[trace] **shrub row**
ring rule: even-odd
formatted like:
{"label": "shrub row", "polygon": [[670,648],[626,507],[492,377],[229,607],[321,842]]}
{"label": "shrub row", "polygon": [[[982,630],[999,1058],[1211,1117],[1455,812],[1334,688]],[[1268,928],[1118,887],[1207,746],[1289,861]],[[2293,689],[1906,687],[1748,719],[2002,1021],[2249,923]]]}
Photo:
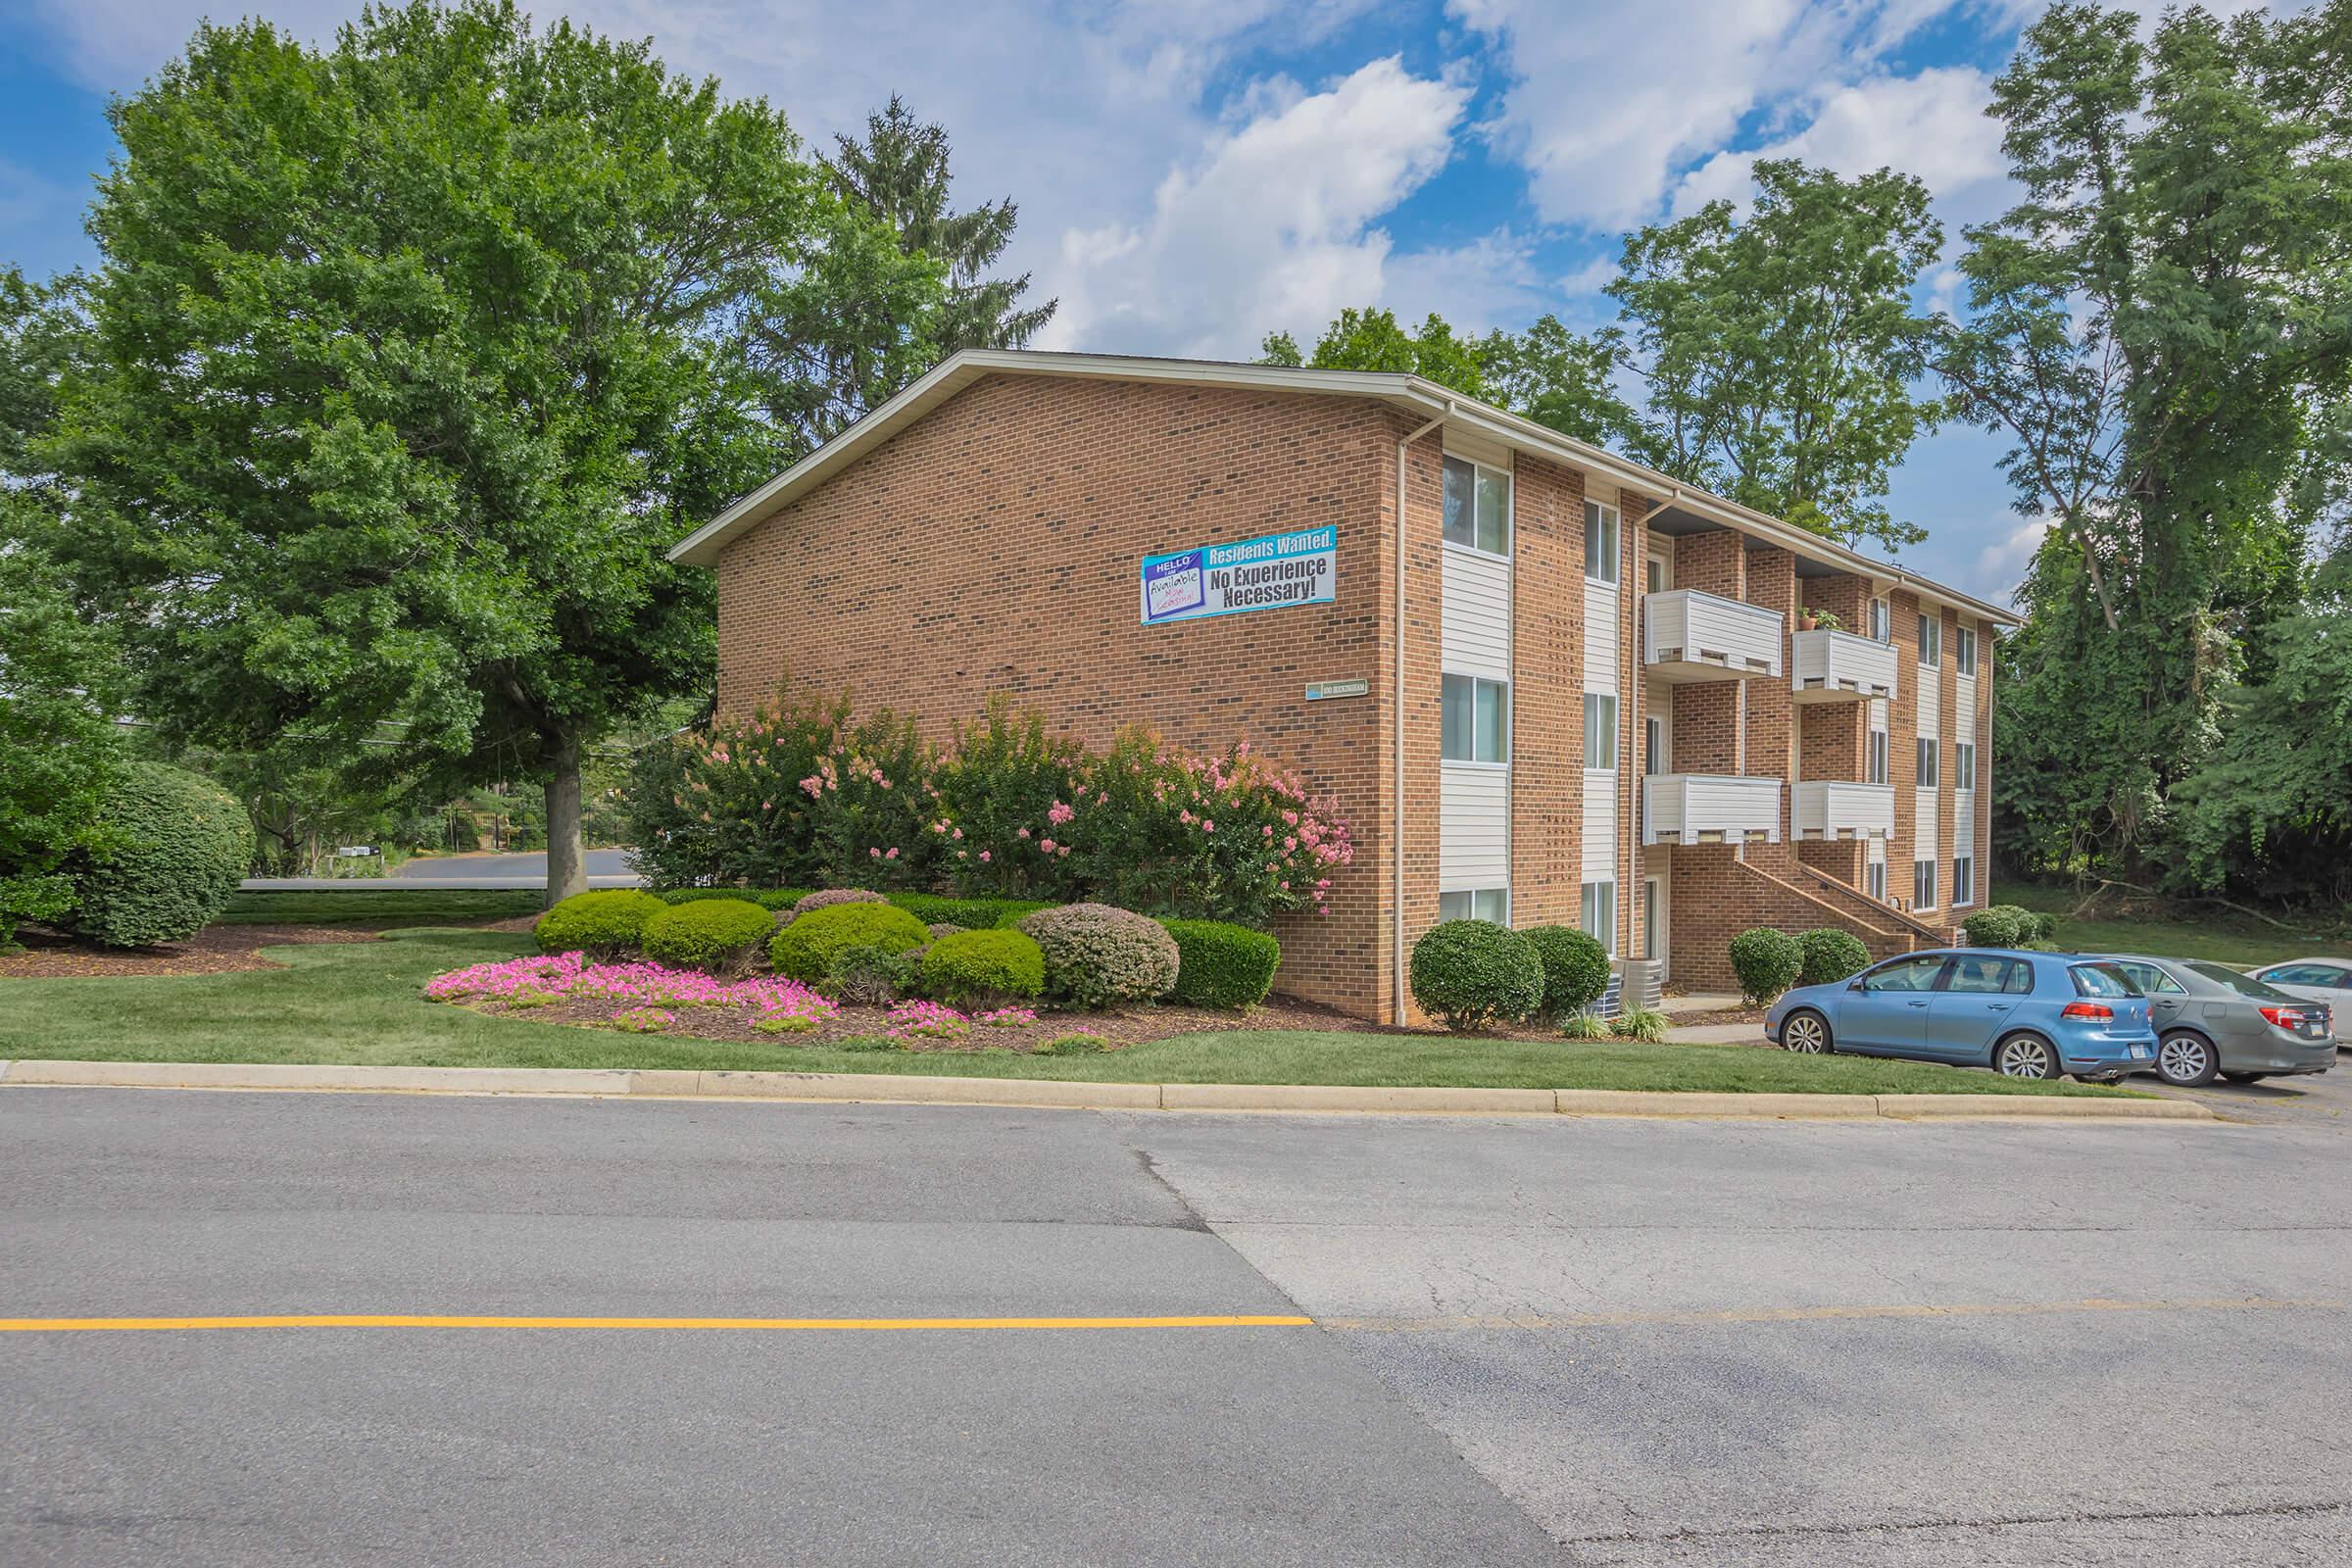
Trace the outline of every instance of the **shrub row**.
{"label": "shrub row", "polygon": [[1604,946],[1583,931],[1553,924],[1515,931],[1483,919],[1442,921],[1415,943],[1407,977],[1416,1003],[1455,1031],[1473,1031],[1496,1023],[1539,1017],[1561,1023],[1584,1014],[1604,994],[1612,971]]}
{"label": "shrub row", "polygon": [[1815,928],[1793,935],[1772,928],[1759,927],[1740,932],[1730,942],[1730,960],[1745,1002],[1756,1004],[1770,1004],[1794,985],[1821,985],[1842,980],[1866,967],[1871,960],[1867,946],[1850,932],[1838,928]]}
{"label": "shrub row", "polygon": [[1995,905],[1972,913],[1962,921],[1962,931],[1972,946],[2014,949],[2053,939],[2059,922],[2058,915],[2032,911],[2016,906]]}

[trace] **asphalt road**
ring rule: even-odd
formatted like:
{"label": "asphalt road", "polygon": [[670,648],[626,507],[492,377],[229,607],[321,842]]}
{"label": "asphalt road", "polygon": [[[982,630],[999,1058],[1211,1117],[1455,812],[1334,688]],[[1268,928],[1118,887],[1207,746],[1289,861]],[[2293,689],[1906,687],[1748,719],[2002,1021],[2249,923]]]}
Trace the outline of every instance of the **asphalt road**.
{"label": "asphalt road", "polygon": [[804,1318],[1312,1316],[1312,1326],[817,1330],[329,1327],[0,1334],[0,1563],[44,1564],[2335,1564],[2352,1554],[2352,1252],[2341,1131],[2331,1125],[1918,1126],[1257,1116],[23,1089],[0,1091],[0,1309],[8,1318],[360,1313]]}
{"label": "asphalt road", "polygon": [[[251,891],[379,889],[388,886],[430,886],[444,888],[489,889],[544,887],[548,875],[545,852],[503,854],[485,853],[425,857],[405,861],[381,878],[247,878],[240,886]],[[605,849],[585,851],[586,870],[591,887],[641,886],[645,880],[627,864],[628,850]]]}

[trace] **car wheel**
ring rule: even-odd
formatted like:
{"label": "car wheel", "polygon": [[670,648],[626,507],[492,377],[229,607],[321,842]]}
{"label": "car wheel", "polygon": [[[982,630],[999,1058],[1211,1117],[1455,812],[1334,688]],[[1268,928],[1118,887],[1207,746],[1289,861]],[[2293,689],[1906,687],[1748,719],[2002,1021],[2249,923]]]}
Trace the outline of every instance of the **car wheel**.
{"label": "car wheel", "polygon": [[2219,1068],[2218,1053],[2212,1043],[2194,1032],[2182,1031],[2164,1036],[2158,1048],[2157,1060],[2159,1077],[2166,1083],[2180,1087],[2202,1087],[2212,1082]]}
{"label": "car wheel", "polygon": [[2052,1079],[2058,1076],[2056,1053],[2049,1043],[2033,1034],[2016,1034],[2003,1039],[1995,1048],[1992,1064],[2001,1075],[2025,1079]]}
{"label": "car wheel", "polygon": [[1799,1054],[1825,1054],[1835,1053],[1827,1019],[1820,1013],[1808,1010],[1800,1010],[1791,1014],[1783,1024],[1783,1045],[1785,1050]]}
{"label": "car wheel", "polygon": [[2255,1072],[2230,1072],[2222,1075],[2226,1081],[2234,1084],[2254,1084],[2265,1080],[2270,1074]]}

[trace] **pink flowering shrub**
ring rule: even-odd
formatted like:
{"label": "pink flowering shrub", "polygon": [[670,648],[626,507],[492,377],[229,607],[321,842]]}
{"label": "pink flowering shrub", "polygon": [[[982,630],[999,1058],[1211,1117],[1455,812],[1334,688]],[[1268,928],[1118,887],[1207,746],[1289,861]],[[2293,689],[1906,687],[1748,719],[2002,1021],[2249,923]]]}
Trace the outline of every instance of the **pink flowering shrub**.
{"label": "pink flowering shrub", "polygon": [[1007,698],[992,697],[982,716],[959,729],[941,756],[933,778],[925,828],[938,854],[940,869],[956,895],[1057,898],[1066,893],[1064,868],[1035,854],[1006,853],[1024,833],[1050,821],[1056,803],[1071,795],[1086,757],[1074,743],[1050,736],[1039,712],[1014,713]]}
{"label": "pink flowering shrub", "polygon": [[974,1021],[984,1027],[1004,1029],[1022,1028],[1037,1023],[1038,1014],[1032,1007],[1006,1006],[978,1013]]}
{"label": "pink flowering shrub", "polygon": [[970,1020],[961,1013],[941,1004],[928,1001],[905,1001],[892,1007],[887,1017],[886,1037],[904,1043],[919,1040],[955,1040],[963,1038],[969,1033]]}
{"label": "pink flowering shrub", "polygon": [[839,1017],[837,1005],[799,982],[765,976],[729,981],[696,970],[672,969],[657,963],[593,963],[576,952],[473,965],[434,977],[423,989],[427,1000],[450,1002],[490,1002],[532,1006],[561,999],[627,1001],[661,1008],[693,1007],[749,1008],[762,1027],[769,1018],[805,1019],[807,1028]]}

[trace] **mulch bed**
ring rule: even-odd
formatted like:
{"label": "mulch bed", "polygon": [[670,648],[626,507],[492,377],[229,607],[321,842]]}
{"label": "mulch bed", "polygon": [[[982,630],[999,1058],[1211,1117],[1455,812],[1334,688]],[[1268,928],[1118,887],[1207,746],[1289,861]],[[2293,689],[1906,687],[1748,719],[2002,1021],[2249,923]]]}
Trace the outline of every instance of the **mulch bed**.
{"label": "mulch bed", "polygon": [[[133,950],[108,948],[30,923],[20,927],[16,937],[24,951],[0,956],[0,979],[169,977],[278,969],[286,966],[261,956],[261,948],[291,945],[363,943],[376,940],[382,932],[340,925],[229,924],[211,925],[183,942]],[[528,915],[501,921],[452,921],[448,924],[488,931],[528,932],[538,916]]]}
{"label": "mulch bed", "polygon": [[1675,999],[1670,997],[1661,1002],[1661,1009],[1675,1026],[1762,1023],[1769,1012],[1769,1007],[1742,1007],[1686,1010],[1677,1008]]}

